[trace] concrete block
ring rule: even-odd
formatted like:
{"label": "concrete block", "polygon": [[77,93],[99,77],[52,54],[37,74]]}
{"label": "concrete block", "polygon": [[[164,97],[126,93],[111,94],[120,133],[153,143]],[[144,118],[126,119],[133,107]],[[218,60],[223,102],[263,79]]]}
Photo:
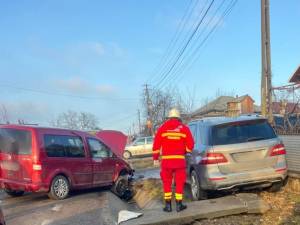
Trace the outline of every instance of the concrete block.
{"label": "concrete block", "polygon": [[122,223],[125,225],[147,225],[166,224],[179,225],[188,223],[198,219],[214,218],[243,213],[247,213],[248,209],[244,202],[235,196],[227,196],[222,198],[211,200],[198,201],[187,203],[188,208],[178,214],[174,209],[172,213],[166,213],[161,210],[161,208],[145,210],[143,212],[144,215],[140,218]]}

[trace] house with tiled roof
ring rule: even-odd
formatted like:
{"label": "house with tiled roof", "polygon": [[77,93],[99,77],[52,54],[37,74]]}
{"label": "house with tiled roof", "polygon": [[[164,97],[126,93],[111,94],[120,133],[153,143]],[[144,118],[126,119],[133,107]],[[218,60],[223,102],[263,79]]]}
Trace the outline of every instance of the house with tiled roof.
{"label": "house with tiled roof", "polygon": [[249,95],[239,96],[234,97],[230,96],[221,96],[205,105],[196,110],[190,114],[190,118],[194,119],[197,118],[208,117],[229,116],[236,116],[244,114],[251,114],[256,113],[260,111],[260,109],[258,106],[254,105],[254,101]]}

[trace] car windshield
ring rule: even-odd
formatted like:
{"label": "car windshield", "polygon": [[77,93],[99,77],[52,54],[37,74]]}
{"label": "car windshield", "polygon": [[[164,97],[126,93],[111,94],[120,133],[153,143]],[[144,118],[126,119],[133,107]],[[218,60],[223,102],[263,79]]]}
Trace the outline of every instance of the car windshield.
{"label": "car windshield", "polygon": [[212,128],[212,134],[211,141],[212,145],[219,145],[234,144],[247,142],[263,140],[275,138],[276,136],[275,132],[266,120],[255,120],[251,121],[244,121],[233,123],[219,125]]}
{"label": "car windshield", "polygon": [[31,154],[31,133],[30,131],[13,129],[5,128],[1,128],[0,131],[0,152],[16,154],[25,155]]}

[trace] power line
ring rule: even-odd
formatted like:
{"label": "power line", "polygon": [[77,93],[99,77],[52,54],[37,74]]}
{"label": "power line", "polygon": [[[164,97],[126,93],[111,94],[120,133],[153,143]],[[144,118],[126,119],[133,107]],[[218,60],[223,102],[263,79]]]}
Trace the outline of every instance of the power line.
{"label": "power line", "polygon": [[[193,31],[193,27],[195,29],[197,25],[198,21],[198,20],[194,20],[196,21],[189,27],[184,29],[190,29],[191,27],[191,32],[187,31],[186,35],[182,35],[183,37],[177,49],[175,50],[173,55],[171,55],[166,63],[160,73],[156,74],[159,75],[157,76],[165,74],[171,66],[174,61],[175,60],[177,55],[180,54],[181,49],[182,49],[188,40]],[[199,11],[198,16],[199,19],[199,21],[202,16],[202,14],[205,9],[208,2],[208,0],[206,0],[201,8],[200,13]],[[195,4],[191,13],[188,18],[185,22],[191,22],[193,21],[189,21],[192,14],[194,14],[195,9],[198,4],[198,2],[197,0],[197,4]],[[174,50],[175,48],[177,46],[174,46]],[[157,83],[159,83],[158,81]]]}
{"label": "power line", "polygon": [[176,58],[172,65],[166,73],[164,74],[163,75],[162,79],[158,82],[157,86],[159,86],[167,77],[171,72],[176,65],[178,61],[181,57],[189,45],[199,28],[203,21],[207,15],[215,0],[212,0],[210,4],[206,10],[204,14],[198,23],[196,27],[190,36],[188,40],[181,50],[177,57]]}
{"label": "power line", "polygon": [[[199,42],[200,41],[202,36],[208,28],[210,25],[210,24],[215,18],[218,13],[222,7],[226,0],[223,0],[219,6],[215,11],[213,15],[214,16],[211,16],[209,21],[205,24],[205,26],[197,36],[195,42],[194,42],[195,44]],[[173,74],[177,74],[179,69],[180,70],[183,67],[185,59],[190,55],[188,53],[184,55],[183,56],[177,65],[173,72]],[[170,82],[172,78],[172,74],[170,74],[169,78],[162,82],[161,87],[162,88],[169,82]],[[193,46],[191,46],[190,49],[190,51],[195,47]]]}
{"label": "power line", "polygon": [[[157,69],[155,73],[155,75],[147,82],[151,82],[157,78],[159,79],[159,75],[164,73],[165,70],[171,65],[172,61],[178,52],[179,52],[180,48],[184,43],[185,42],[180,43],[177,50],[175,50],[176,46],[181,36],[183,36],[184,30],[188,29],[187,28],[188,23],[196,8],[198,4],[199,0],[196,0],[194,5],[192,7],[192,0],[191,2],[185,13],[175,34],[173,38],[169,44],[163,58],[158,67],[162,67]],[[183,40],[185,41],[188,37],[187,34]],[[172,55],[173,51],[175,55],[173,57]],[[203,10],[201,10],[200,14],[201,14]]]}
{"label": "power line", "polygon": [[35,93],[47,95],[56,96],[61,96],[75,98],[83,99],[88,100],[104,100],[123,101],[134,101],[139,100],[136,98],[116,98],[104,97],[90,96],[74,95],[65,93],[61,93],[53,92],[45,90],[40,90],[27,88],[14,86],[13,85],[1,84],[0,83],[0,87],[13,89],[18,90]]}
{"label": "power line", "polygon": [[116,123],[114,124],[122,122],[129,119],[130,118],[134,117],[135,115],[136,117],[136,113],[132,113],[130,114],[129,114],[123,117],[117,119],[111,120],[113,119],[104,122],[102,125],[101,123],[102,127],[104,123],[104,127],[106,124],[106,127],[111,125],[107,125],[107,124]]}
{"label": "power line", "polygon": [[[173,74],[173,78],[168,79],[172,79],[173,83],[176,79],[180,78],[179,77],[187,67],[187,64],[189,69],[199,58],[200,54],[199,50],[207,43],[207,41],[209,38],[216,30],[225,17],[229,15],[234,7],[238,1],[239,0],[232,0],[231,2],[224,11],[222,15],[217,22],[213,27],[207,34],[205,37],[189,56],[189,58],[187,59],[185,64],[180,68]],[[166,84],[165,82],[164,87]]]}
{"label": "power line", "polygon": [[[167,48],[159,63],[154,70],[153,74],[156,74],[153,76],[151,75],[146,82],[146,83],[150,83],[155,77],[155,75],[159,74],[160,67],[164,64],[167,58],[168,54],[174,50],[173,46],[175,46],[177,42],[179,36],[185,26],[188,19],[187,18],[186,20],[187,14],[189,19],[191,14],[192,13],[189,13],[193,0],[191,0],[187,7],[183,16],[180,21],[179,26],[176,30],[175,34],[174,35],[169,43]],[[199,0],[197,0],[196,3],[197,4]],[[194,6],[192,11],[193,11],[195,6]]]}

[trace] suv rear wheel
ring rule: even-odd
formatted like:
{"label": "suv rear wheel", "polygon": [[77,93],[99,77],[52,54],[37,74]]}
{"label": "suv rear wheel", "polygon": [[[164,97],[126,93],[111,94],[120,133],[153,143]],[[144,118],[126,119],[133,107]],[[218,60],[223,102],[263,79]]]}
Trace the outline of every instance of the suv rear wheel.
{"label": "suv rear wheel", "polygon": [[192,200],[196,201],[199,200],[207,199],[208,197],[207,192],[205,191],[201,188],[198,176],[195,170],[194,169],[191,173],[191,177],[190,178],[191,182],[190,183],[192,198]]}
{"label": "suv rear wheel", "polygon": [[69,194],[70,188],[70,184],[68,180],[65,176],[59,175],[55,177],[54,178],[51,183],[50,191],[48,194],[49,198],[56,200],[61,200],[67,198],[67,197]]}
{"label": "suv rear wheel", "polygon": [[284,186],[284,182],[282,180],[281,182],[277,182],[272,184],[272,185],[268,190],[268,192],[279,192],[282,188]]}
{"label": "suv rear wheel", "polygon": [[24,193],[24,191],[22,191],[18,190],[20,191],[5,189],[5,192],[9,195],[13,197],[19,197],[23,195]]}

